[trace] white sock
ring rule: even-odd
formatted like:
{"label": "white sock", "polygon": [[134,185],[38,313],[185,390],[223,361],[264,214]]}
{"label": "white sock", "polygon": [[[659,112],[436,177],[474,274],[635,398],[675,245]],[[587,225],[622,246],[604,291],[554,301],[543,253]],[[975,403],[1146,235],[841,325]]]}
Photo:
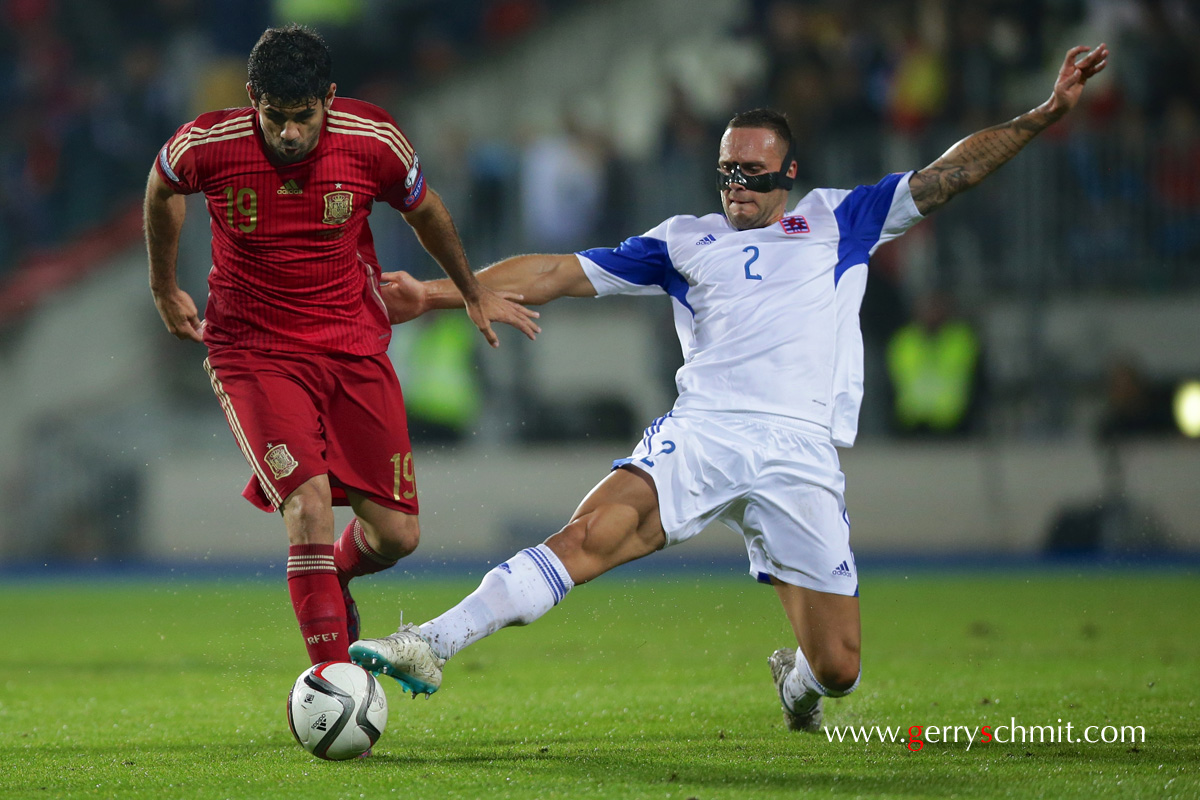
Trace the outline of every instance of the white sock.
{"label": "white sock", "polygon": [[574,585],[565,567],[549,547],[543,544],[521,551],[489,572],[475,591],[453,608],[418,628],[438,657],[448,659],[464,648],[510,625],[527,625],[542,616],[561,600]]}
{"label": "white sock", "polygon": [[853,685],[845,691],[830,690],[818,681],[802,651],[797,647],[795,666],[784,680],[782,698],[786,706],[796,713],[802,713],[808,710],[822,697],[844,697],[857,689],[861,680],[861,667],[858,677]]}

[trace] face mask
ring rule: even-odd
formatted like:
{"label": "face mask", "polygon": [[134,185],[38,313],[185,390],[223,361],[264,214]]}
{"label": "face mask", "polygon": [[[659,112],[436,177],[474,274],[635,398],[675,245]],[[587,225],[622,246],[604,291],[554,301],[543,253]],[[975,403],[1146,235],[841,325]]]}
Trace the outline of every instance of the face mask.
{"label": "face mask", "polygon": [[735,183],[744,186],[747,190],[758,193],[767,193],[779,188],[791,190],[794,180],[786,175],[787,170],[793,160],[790,149],[783,161],[783,167],[780,171],[749,176],[743,173],[740,165],[735,164],[730,172],[726,173],[719,170],[717,176],[717,187],[720,192]]}

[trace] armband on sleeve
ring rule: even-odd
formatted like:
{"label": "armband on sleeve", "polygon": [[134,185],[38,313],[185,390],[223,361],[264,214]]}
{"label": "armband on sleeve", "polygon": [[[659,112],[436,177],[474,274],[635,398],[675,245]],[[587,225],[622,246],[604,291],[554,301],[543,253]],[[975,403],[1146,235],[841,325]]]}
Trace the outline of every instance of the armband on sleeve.
{"label": "armband on sleeve", "polygon": [[404,180],[404,195],[400,202],[402,210],[409,211],[417,207],[424,200],[426,189],[426,184],[420,165],[419,159],[414,152],[413,160]]}

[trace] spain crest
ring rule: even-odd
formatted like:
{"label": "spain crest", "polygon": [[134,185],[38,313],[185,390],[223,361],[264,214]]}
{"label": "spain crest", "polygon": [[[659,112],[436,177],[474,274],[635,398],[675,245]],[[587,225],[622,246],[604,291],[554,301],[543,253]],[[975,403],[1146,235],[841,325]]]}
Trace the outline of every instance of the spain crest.
{"label": "spain crest", "polygon": [[335,191],[323,195],[325,200],[323,223],[330,225],[342,225],[351,217],[353,210],[352,204],[353,194],[349,191]]}
{"label": "spain crest", "polygon": [[299,465],[298,461],[288,451],[285,443],[269,447],[263,458],[264,462],[270,467],[276,480],[289,476]]}

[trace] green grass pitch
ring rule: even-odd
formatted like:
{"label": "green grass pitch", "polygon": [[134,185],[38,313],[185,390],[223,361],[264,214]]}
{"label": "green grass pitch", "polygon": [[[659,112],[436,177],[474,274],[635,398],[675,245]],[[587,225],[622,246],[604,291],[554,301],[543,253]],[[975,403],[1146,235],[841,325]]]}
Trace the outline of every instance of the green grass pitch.
{"label": "green grass pitch", "polygon": [[[307,664],[281,580],[8,581],[0,586],[0,797],[34,798],[601,798],[957,797],[1068,798],[1200,797],[1200,581],[1186,573],[1061,570],[943,575],[930,571],[866,575],[862,600],[865,675],[858,693],[831,704],[825,721],[832,726],[1003,726],[1101,726],[1144,728],[1144,742],[1069,743],[927,742],[918,753],[898,742],[830,742],[825,735],[789,734],[783,727],[765,658],[775,648],[792,642],[772,590],[731,574],[611,575],[577,591],[534,626],[504,631],[464,652],[448,665],[441,693],[411,701],[387,678],[390,722],[371,759],[339,763],[318,762],[293,743],[283,707],[291,683]],[[423,621],[474,587],[475,581],[398,576],[361,579],[356,590],[368,636],[390,632],[402,607],[409,621]]]}

